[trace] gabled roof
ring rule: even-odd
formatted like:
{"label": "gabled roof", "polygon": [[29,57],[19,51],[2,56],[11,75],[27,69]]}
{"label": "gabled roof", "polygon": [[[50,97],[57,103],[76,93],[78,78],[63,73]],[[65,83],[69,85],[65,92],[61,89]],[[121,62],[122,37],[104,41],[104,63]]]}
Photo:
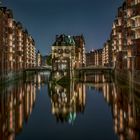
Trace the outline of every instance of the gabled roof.
{"label": "gabled roof", "polygon": [[72,36],[68,36],[64,34],[60,34],[62,35],[56,35],[56,40],[53,45],[54,46],[75,46],[75,42]]}

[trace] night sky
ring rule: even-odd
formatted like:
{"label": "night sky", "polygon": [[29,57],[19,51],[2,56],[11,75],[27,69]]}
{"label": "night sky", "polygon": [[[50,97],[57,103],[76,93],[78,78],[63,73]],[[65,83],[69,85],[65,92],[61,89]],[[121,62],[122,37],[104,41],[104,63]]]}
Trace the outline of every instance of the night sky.
{"label": "night sky", "polygon": [[33,37],[35,40],[37,49],[39,49],[43,55],[48,54],[51,52],[51,46],[55,40],[55,35],[64,33],[67,35],[79,35],[83,34],[85,38],[86,44],[86,51],[90,51],[91,49],[102,48],[103,44],[109,37],[109,35],[111,31],[112,23],[114,19],[117,12],[117,8],[122,5],[122,0],[3,0],[3,6],[7,6],[9,8],[13,10],[14,17],[16,21],[20,21],[23,25]]}

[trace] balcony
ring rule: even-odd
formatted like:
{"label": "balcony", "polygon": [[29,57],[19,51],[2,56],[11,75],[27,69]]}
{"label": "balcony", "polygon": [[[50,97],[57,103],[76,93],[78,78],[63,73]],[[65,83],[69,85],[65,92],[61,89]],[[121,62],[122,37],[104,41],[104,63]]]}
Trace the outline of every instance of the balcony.
{"label": "balcony", "polygon": [[118,36],[118,37],[120,41],[123,37],[122,33],[119,33]]}
{"label": "balcony", "polygon": [[22,59],[22,57],[19,57],[18,60],[20,63],[23,62]]}
{"label": "balcony", "polygon": [[122,33],[123,27],[124,26],[117,26],[116,29],[117,34],[118,33]]}
{"label": "balcony", "polygon": [[135,5],[136,5],[140,4],[140,0],[135,0]]}
{"label": "balcony", "polygon": [[8,55],[8,61],[13,61],[13,59],[12,55]]}
{"label": "balcony", "polygon": [[13,34],[13,27],[9,27],[7,28],[8,34]]}
{"label": "balcony", "polygon": [[127,40],[127,45],[129,46],[133,45],[133,42],[129,36]]}
{"label": "balcony", "polygon": [[137,24],[133,26],[132,29],[133,31],[140,30],[140,24]]}
{"label": "balcony", "polygon": [[24,45],[20,42],[19,41],[18,46],[22,47]]}
{"label": "balcony", "polygon": [[8,46],[6,48],[6,52],[9,53],[13,53],[13,48]]}
{"label": "balcony", "polygon": [[8,40],[11,41],[13,40],[13,36],[11,34],[8,36]]}
{"label": "balcony", "polygon": [[114,22],[112,28],[113,29],[117,28],[116,27],[116,24]]}
{"label": "balcony", "polygon": [[22,38],[20,37],[22,37],[22,32],[20,30],[18,33],[18,37]]}
{"label": "balcony", "polygon": [[136,31],[135,34],[135,38],[133,39],[140,39],[140,30],[138,31]]}
{"label": "balcony", "polygon": [[8,19],[8,27],[14,28],[13,27],[13,19]]}
{"label": "balcony", "polygon": [[129,47],[127,50],[127,57],[132,57],[133,53],[132,47]]}
{"label": "balcony", "polygon": [[120,18],[119,17],[117,26],[122,26],[122,19]]}
{"label": "balcony", "polygon": [[8,41],[8,46],[11,47],[13,46],[13,41]]}
{"label": "balcony", "polygon": [[140,17],[140,9],[139,11],[140,7],[140,3],[139,6],[138,6],[134,8],[133,9],[132,16],[131,14],[131,19],[136,20],[134,19]]}
{"label": "balcony", "polygon": [[22,37],[19,37],[18,41],[20,42],[24,42],[23,41]]}
{"label": "balcony", "polygon": [[20,45],[17,49],[17,51],[22,52],[23,50],[21,46]]}
{"label": "balcony", "polygon": [[132,26],[132,30],[137,31],[135,30],[140,30],[140,16],[136,18],[135,19],[135,20]]}
{"label": "balcony", "polygon": [[128,20],[127,24],[127,28],[128,28],[132,26],[132,23]]}
{"label": "balcony", "polygon": [[130,9],[127,9],[127,18],[130,18],[132,14],[133,10],[132,12],[132,8],[128,8]]}
{"label": "balcony", "polygon": [[131,5],[132,7],[140,4],[140,0],[133,0],[131,3]]}
{"label": "balcony", "polygon": [[112,34],[112,35],[114,38],[117,34],[115,30],[114,30]]}
{"label": "balcony", "polygon": [[131,19],[136,20],[134,19],[140,18],[140,10],[139,13],[134,13],[131,18]]}
{"label": "balcony", "polygon": [[135,55],[140,55],[140,47],[138,46],[136,46],[134,52],[135,50]]}

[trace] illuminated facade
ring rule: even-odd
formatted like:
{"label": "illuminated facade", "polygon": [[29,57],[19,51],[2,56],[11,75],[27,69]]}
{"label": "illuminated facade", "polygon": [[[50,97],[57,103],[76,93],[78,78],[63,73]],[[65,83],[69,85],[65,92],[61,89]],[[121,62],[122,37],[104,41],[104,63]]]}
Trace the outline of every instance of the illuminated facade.
{"label": "illuminated facade", "polygon": [[75,62],[76,60],[75,65],[76,68],[83,67],[86,65],[85,49],[85,41],[83,35],[79,36],[73,36],[75,43],[75,57],[76,59]]}
{"label": "illuminated facade", "polygon": [[42,65],[42,57],[40,53],[40,51],[38,51],[36,55],[36,66],[39,67]]}
{"label": "illuminated facade", "polygon": [[102,65],[105,66],[112,66],[112,49],[111,42],[109,39],[104,45],[102,53]]}
{"label": "illuminated facade", "polygon": [[11,10],[6,8],[7,7],[0,7],[0,57],[0,80],[6,79],[7,80],[13,75],[20,73],[23,69],[30,68],[34,67],[36,62],[35,49],[35,43],[33,39],[28,33],[25,29],[24,31],[22,24],[20,22],[16,22],[13,17],[13,14]]}
{"label": "illuminated facade", "polygon": [[102,66],[102,51],[104,50],[100,49],[98,49],[93,51],[92,51],[88,53],[86,53],[86,66]]}
{"label": "illuminated facade", "polygon": [[100,49],[96,49],[98,50],[95,50],[95,66],[101,66],[102,64],[102,51],[104,50]]}
{"label": "illuminated facade", "polygon": [[126,24],[127,24],[126,7],[126,3],[123,3],[122,7],[120,7],[118,8],[118,12],[115,20],[114,21],[112,29],[111,40],[112,38],[112,44],[113,60],[113,65],[118,71],[121,70],[126,70],[127,68],[127,29]]}
{"label": "illuminated facade", "polygon": [[77,68],[84,67],[86,65],[85,52],[85,41],[83,35],[79,36],[68,36],[63,34],[61,35],[56,35],[56,39],[52,47],[52,68],[54,76],[55,78],[56,76],[59,80],[59,77],[66,76],[73,76],[73,70]]}
{"label": "illuminated facade", "polygon": [[94,66],[95,64],[95,55],[94,51],[90,51],[92,52],[86,53],[86,66]]}
{"label": "illuminated facade", "polygon": [[58,79],[62,77],[63,76],[69,76],[69,77],[73,76],[73,71],[75,67],[76,58],[75,55],[75,43],[73,37],[64,35],[63,33],[62,35],[58,36],[56,36],[56,40],[52,47],[52,69],[54,77],[54,78]]}
{"label": "illuminated facade", "polygon": [[127,8],[128,23],[127,24],[129,28],[129,38],[128,43],[129,47],[128,52],[128,68],[132,69],[134,66],[134,69],[139,70],[140,70],[140,46],[139,48],[140,44],[140,0],[126,0]]}
{"label": "illuminated facade", "polygon": [[125,0],[125,1],[121,7],[119,8],[118,9],[118,13],[115,20],[114,21],[112,29],[111,40],[112,38],[113,54],[113,61],[116,68],[116,69],[121,70],[131,70],[129,71],[136,70],[140,70],[140,29],[140,1],[138,0]]}
{"label": "illuminated facade", "polygon": [[23,33],[23,65],[24,69],[29,68],[35,67],[36,65],[36,53],[35,42],[33,38],[28,34],[27,30],[24,30]]}

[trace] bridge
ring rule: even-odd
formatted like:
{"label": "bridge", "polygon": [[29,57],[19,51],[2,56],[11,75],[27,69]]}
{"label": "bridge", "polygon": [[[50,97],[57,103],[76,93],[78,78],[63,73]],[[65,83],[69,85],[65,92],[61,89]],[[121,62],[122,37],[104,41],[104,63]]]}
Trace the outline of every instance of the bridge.
{"label": "bridge", "polygon": [[[100,66],[86,66],[88,67],[84,67],[76,68],[76,70],[81,71],[86,71],[90,70],[97,71],[109,71],[107,70],[111,71],[114,70],[114,67],[110,67]],[[52,70],[52,66],[40,66],[42,67],[38,67],[28,68],[24,70],[25,72],[28,71],[35,71],[39,72],[46,71],[51,71]]]}
{"label": "bridge", "polygon": [[50,66],[40,66],[42,67],[38,67],[28,68],[23,71],[26,72],[37,72],[35,73],[40,72],[51,71],[52,69],[52,67]]}
{"label": "bridge", "polygon": [[[82,67],[75,69],[77,71],[82,72],[91,71],[89,72],[93,71],[91,72],[97,72],[97,71],[101,72],[110,71],[110,72],[114,70],[114,67],[110,67],[100,66],[89,66],[85,67]],[[51,71],[52,70],[52,66],[40,66],[42,67],[37,67],[25,69],[24,71],[25,73],[28,72],[36,72],[36,73],[40,72]]]}
{"label": "bridge", "polygon": [[88,66],[86,67],[81,67],[76,69],[76,70],[81,71],[110,71],[114,70],[114,67],[98,66]]}
{"label": "bridge", "polygon": [[[106,74],[105,73],[109,75],[112,75],[114,70],[114,67],[97,66],[88,66],[86,67],[77,68],[76,71],[76,76],[79,77],[79,81],[87,83],[92,83],[99,82],[99,84],[102,80],[102,74]],[[93,78],[89,78],[87,77],[93,74],[100,74],[100,75],[96,77],[97,76],[91,77]],[[110,81],[111,81],[111,79],[107,79]]]}

